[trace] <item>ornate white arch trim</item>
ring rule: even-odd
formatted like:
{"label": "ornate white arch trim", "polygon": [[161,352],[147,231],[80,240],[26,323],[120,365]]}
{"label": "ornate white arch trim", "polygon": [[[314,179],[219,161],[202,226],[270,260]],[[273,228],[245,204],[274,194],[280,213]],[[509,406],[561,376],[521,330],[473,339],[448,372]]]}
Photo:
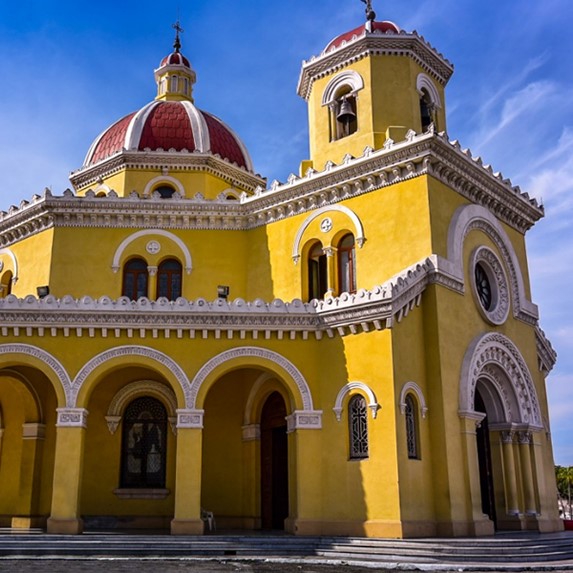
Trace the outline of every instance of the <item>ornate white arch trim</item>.
{"label": "ornate white arch trim", "polygon": [[364,82],[362,77],[355,71],[349,70],[336,75],[330,82],[329,82],[324,91],[322,101],[322,105],[324,106],[332,104],[336,99],[337,92],[344,86],[349,86],[351,90],[350,94],[355,95],[360,90],[364,88]]}
{"label": "ornate white arch trim", "polygon": [[120,261],[125,250],[129,244],[143,236],[162,236],[176,243],[183,253],[185,260],[185,269],[188,275],[191,273],[192,267],[192,262],[191,255],[186,245],[179,237],[168,231],[157,229],[152,229],[148,230],[144,230],[133,233],[122,242],[117,249],[113,257],[112,268],[113,272],[118,272],[120,268]]}
{"label": "ornate white arch trim", "polygon": [[73,403],[73,397],[72,384],[69,375],[61,363],[53,356],[47,352],[31,345],[21,344],[6,344],[0,346],[0,355],[13,354],[20,354],[33,357],[39,360],[48,366],[54,373],[62,388],[66,399],[66,406],[71,406]]}
{"label": "ornate white arch trim", "polygon": [[120,346],[100,353],[85,364],[75,377],[73,383],[73,406],[76,405],[77,396],[82,386],[92,373],[99,367],[111,360],[119,357],[138,356],[150,359],[160,364],[168,369],[173,375],[182,389],[185,396],[186,404],[189,404],[189,399],[191,386],[185,373],[182,369],[175,361],[165,354],[156,350],[147,347],[139,346]]}
{"label": "ornate white arch trim", "polygon": [[188,399],[189,408],[195,409],[198,392],[205,381],[214,370],[224,363],[237,358],[261,358],[277,365],[287,372],[295,384],[299,391],[303,406],[303,412],[314,412],[311,391],[304,377],[294,364],[281,355],[273,351],[264,348],[247,346],[234,348],[223,352],[210,359],[198,372],[191,383]]}
{"label": "ornate white arch trim", "polygon": [[365,241],[363,225],[359,217],[351,210],[347,207],[339,205],[335,205],[333,206],[327,206],[320,208],[307,217],[300,227],[295,238],[292,254],[292,257],[296,264],[300,258],[300,249],[302,237],[309,225],[317,218],[328,212],[333,211],[340,212],[348,216],[354,225],[355,235],[355,241],[361,249]]}
{"label": "ornate white arch trim", "polygon": [[154,187],[158,186],[159,183],[165,183],[171,186],[175,187],[179,194],[183,197],[185,196],[185,190],[182,184],[179,180],[174,177],[166,175],[160,175],[148,182],[144,190],[143,195],[146,196],[150,195]]}
{"label": "ornate white arch trim", "polygon": [[466,205],[458,208],[452,218],[448,233],[448,259],[453,265],[452,271],[462,282],[464,277],[463,247],[466,236],[473,230],[479,230],[487,234],[497,247],[507,269],[512,290],[514,315],[518,316],[521,311],[533,319],[538,320],[538,307],[526,298],[522,271],[511,241],[501,224],[493,214],[484,207],[477,205]]}
{"label": "ornate white arch trim", "polygon": [[174,430],[177,417],[177,404],[176,397],[172,389],[158,382],[149,380],[141,380],[129,384],[119,390],[110,403],[105,419],[106,419],[110,433],[114,434],[121,420],[126,406],[130,402],[135,398],[143,395],[157,398],[167,406],[169,420]]}
{"label": "ornate white arch trim", "polygon": [[442,107],[440,96],[438,91],[434,84],[428,75],[421,73],[417,76],[416,84],[417,90],[421,96],[422,90],[426,90],[428,94],[429,94],[433,104],[438,108]]}
{"label": "ornate white arch trim", "polygon": [[406,404],[405,400],[408,393],[412,393],[416,395],[422,418],[426,417],[428,410],[426,403],[425,398],[421,389],[415,382],[410,381],[405,383],[401,390],[399,403],[400,407],[401,414],[405,415]]}
{"label": "ornate white arch trim", "polygon": [[[474,412],[475,397],[476,387],[480,379],[485,378],[493,382],[498,392],[505,414],[508,418],[504,422],[527,424],[534,429],[543,429],[543,423],[538,398],[530,372],[520,352],[510,339],[503,334],[490,332],[477,336],[470,345],[463,360],[460,383],[459,410],[460,416]],[[498,376],[499,370],[504,375]]]}
{"label": "ornate white arch trim", "polygon": [[341,419],[343,408],[343,402],[346,396],[353,390],[357,390],[364,394],[368,399],[368,406],[371,410],[372,416],[375,420],[377,412],[380,406],[377,402],[376,396],[369,386],[361,382],[350,382],[341,388],[337,396],[333,410],[338,421],[342,420]]}
{"label": "ornate white arch trim", "polygon": [[18,279],[18,262],[16,257],[12,250],[8,248],[0,249],[0,256],[5,255],[9,257],[12,263],[13,267],[13,273],[12,282],[15,283]]}

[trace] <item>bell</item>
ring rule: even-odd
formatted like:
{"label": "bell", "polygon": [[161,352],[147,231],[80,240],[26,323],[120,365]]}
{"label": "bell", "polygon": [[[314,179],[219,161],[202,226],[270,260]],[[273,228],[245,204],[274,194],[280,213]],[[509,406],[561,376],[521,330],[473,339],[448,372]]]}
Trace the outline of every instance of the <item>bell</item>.
{"label": "bell", "polygon": [[340,110],[337,116],[337,120],[344,124],[348,124],[357,117],[352,108],[352,106],[349,101],[345,98],[341,103]]}

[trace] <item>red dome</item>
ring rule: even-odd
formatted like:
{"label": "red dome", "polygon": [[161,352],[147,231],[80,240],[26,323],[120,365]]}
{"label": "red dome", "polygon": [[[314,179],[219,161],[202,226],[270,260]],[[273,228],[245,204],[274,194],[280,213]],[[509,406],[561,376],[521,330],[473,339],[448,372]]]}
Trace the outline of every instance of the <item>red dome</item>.
{"label": "red dome", "polygon": [[130,114],[121,119],[106,130],[96,139],[89,150],[84,163],[85,168],[121,151],[170,150],[212,154],[218,154],[222,159],[253,172],[253,166],[246,148],[234,132],[219,119],[212,115],[198,109],[189,101],[156,101],[145,106],[138,112]]}
{"label": "red dome", "polygon": [[191,68],[190,63],[188,59],[179,52],[174,52],[162,59],[160,64],[160,68],[164,66],[171,65],[182,65]]}
{"label": "red dome", "polygon": [[[366,28],[366,24],[363,24],[354,29],[338,36],[329,43],[325,49],[324,53],[328,52],[345,44],[356,38],[360,37],[367,33]],[[372,34],[381,33],[399,33],[400,31],[399,27],[394,23],[390,21],[374,22],[373,20],[372,25]]]}

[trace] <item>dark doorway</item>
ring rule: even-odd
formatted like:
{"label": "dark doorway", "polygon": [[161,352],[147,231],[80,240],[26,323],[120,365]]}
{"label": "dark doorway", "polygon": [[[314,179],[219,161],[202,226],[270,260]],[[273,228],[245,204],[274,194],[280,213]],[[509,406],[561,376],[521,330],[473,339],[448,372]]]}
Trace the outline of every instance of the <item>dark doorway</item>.
{"label": "dark doorway", "polygon": [[478,427],[476,432],[480,477],[480,483],[482,506],[482,511],[491,519],[494,524],[496,523],[494,488],[490,441],[487,413],[484,402],[478,390],[476,390],[475,406],[475,410],[486,415]]}
{"label": "dark doorway", "polygon": [[285,403],[281,395],[277,392],[273,392],[267,399],[263,407],[261,417],[261,507],[262,529],[284,530],[284,520],[288,517],[289,511],[288,488],[288,451],[286,413]]}

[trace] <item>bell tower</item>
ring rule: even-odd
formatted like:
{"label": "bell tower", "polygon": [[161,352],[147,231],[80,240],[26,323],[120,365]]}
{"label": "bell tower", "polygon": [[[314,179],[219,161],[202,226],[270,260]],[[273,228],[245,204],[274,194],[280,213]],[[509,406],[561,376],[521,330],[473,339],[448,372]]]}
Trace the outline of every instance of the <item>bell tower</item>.
{"label": "bell tower", "polygon": [[329,160],[339,164],[347,153],[359,157],[366,147],[380,149],[388,138],[400,142],[410,129],[419,134],[429,130],[446,131],[446,122],[444,89],[453,72],[453,65],[415,32],[406,33],[391,21],[376,21],[376,16],[368,0],[366,11],[366,22],[354,29],[333,39],[321,54],[303,63],[297,93],[307,101],[309,113],[310,160],[301,164],[301,172],[311,166],[320,171]]}

